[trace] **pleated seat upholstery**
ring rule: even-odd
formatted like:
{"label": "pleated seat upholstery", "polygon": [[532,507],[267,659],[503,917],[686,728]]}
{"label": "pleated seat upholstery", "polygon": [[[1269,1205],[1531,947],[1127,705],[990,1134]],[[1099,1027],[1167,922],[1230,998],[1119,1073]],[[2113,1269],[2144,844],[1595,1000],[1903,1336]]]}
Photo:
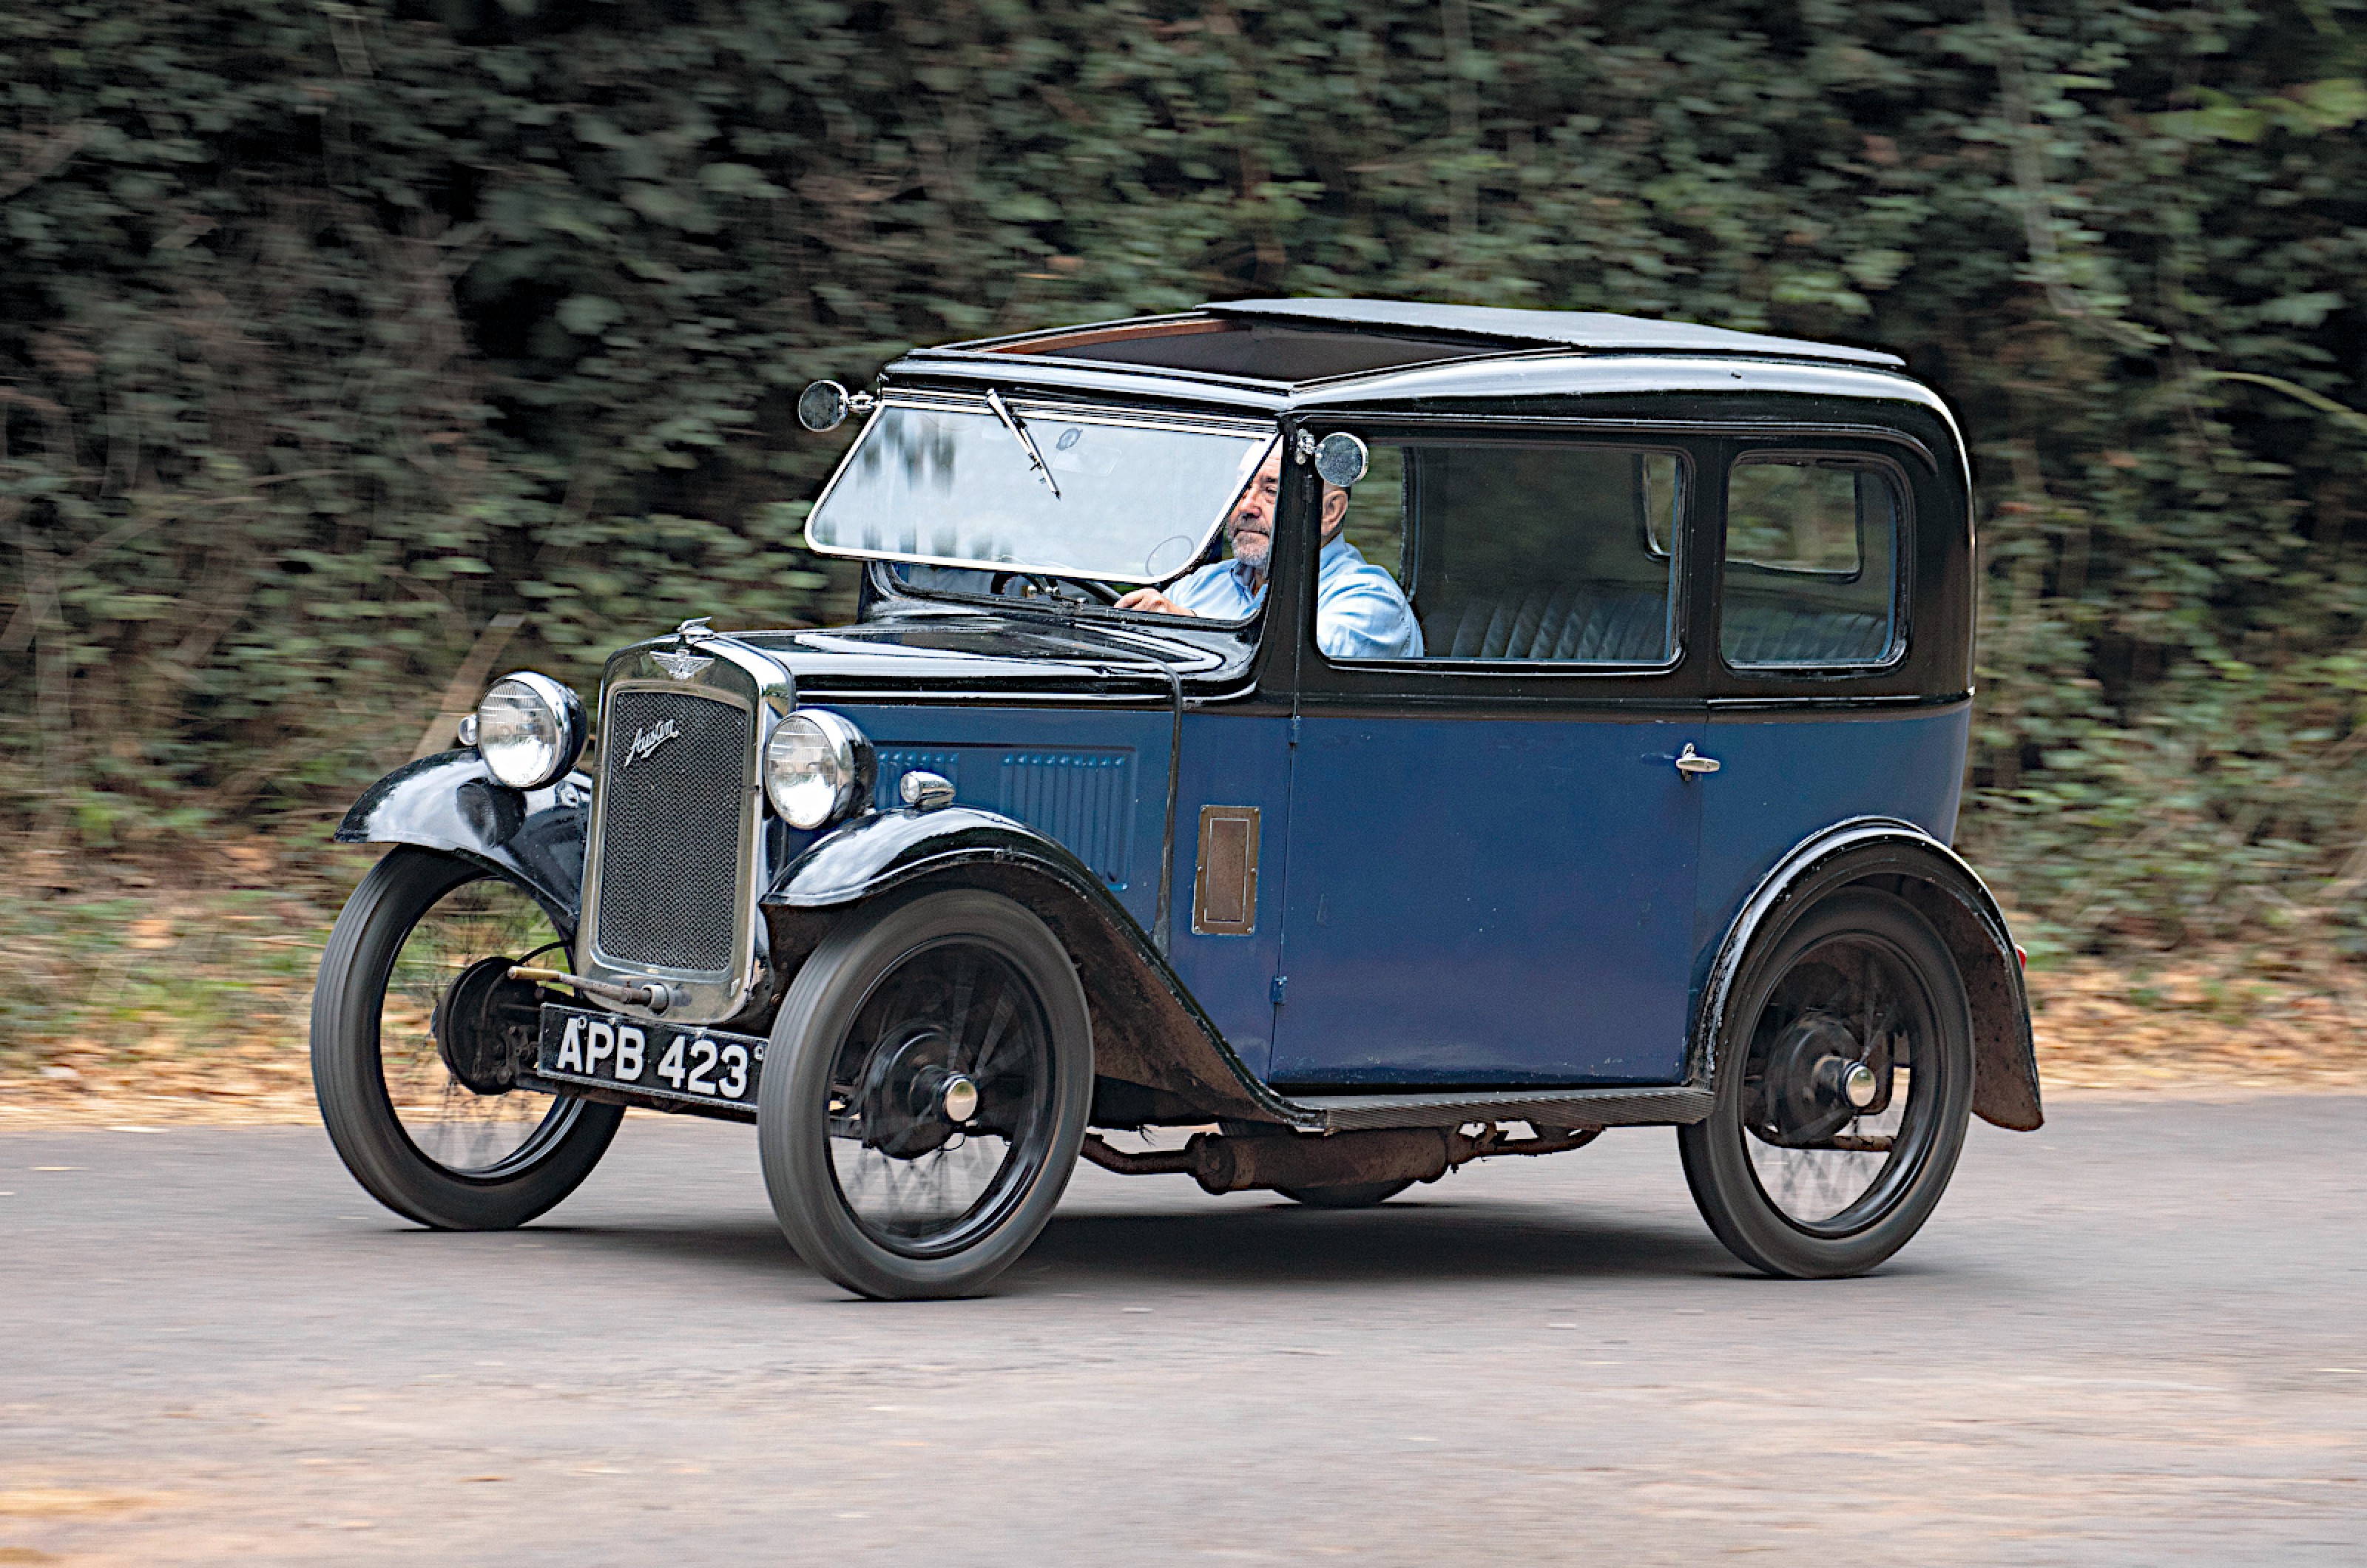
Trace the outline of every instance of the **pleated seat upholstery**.
{"label": "pleated seat upholstery", "polygon": [[1724,608],[1724,647],[1727,661],[1737,664],[1805,664],[1871,662],[1882,659],[1890,641],[1888,617],[1866,614],[1806,608],[1793,604],[1729,598]]}
{"label": "pleated seat upholstery", "polygon": [[1658,590],[1632,590],[1597,583],[1543,583],[1517,594],[1475,598],[1447,604],[1426,618],[1423,630],[1429,656],[1470,659],[1658,663],[1665,657],[1667,610],[1665,598]]}
{"label": "pleated seat upholstery", "polygon": [[[1476,597],[1453,603],[1425,616],[1423,630],[1429,658],[1656,664],[1665,657],[1666,603],[1658,592],[1577,582],[1540,584],[1517,594]],[[1730,598],[1726,604],[1725,650],[1727,660],[1738,664],[1860,663],[1878,660],[1887,649],[1889,629],[1887,616],[1811,608],[1778,601]]]}

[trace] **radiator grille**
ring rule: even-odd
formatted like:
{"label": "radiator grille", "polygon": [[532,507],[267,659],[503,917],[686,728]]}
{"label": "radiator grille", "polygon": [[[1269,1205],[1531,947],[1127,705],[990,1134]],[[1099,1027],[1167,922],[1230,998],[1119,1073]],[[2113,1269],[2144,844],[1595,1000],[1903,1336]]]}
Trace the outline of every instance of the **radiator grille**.
{"label": "radiator grille", "polygon": [[[663,968],[725,974],[734,968],[732,943],[740,893],[742,815],[751,746],[751,716],[743,709],[684,690],[632,690],[612,694],[604,739],[596,946],[610,960]],[[634,740],[662,733],[669,724],[679,733],[649,750],[637,751]]]}

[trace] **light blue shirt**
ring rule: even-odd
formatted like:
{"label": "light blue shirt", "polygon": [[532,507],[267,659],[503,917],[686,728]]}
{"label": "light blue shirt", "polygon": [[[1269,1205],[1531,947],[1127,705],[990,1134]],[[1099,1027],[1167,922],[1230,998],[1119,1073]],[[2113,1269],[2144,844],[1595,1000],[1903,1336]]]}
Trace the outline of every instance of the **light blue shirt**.
{"label": "light blue shirt", "polygon": [[[1319,650],[1334,659],[1421,658],[1424,653],[1421,633],[1400,587],[1386,570],[1370,563],[1342,536],[1336,536],[1320,550],[1318,572],[1316,637]],[[1170,601],[1198,615],[1232,621],[1252,614],[1264,596],[1265,583],[1251,588],[1249,569],[1237,560],[1204,566],[1164,590]]]}

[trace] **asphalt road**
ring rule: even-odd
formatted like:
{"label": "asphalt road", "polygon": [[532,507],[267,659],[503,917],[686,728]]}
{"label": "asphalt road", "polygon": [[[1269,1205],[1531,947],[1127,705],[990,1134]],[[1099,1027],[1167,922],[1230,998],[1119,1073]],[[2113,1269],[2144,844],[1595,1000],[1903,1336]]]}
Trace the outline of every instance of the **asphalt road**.
{"label": "asphalt road", "polygon": [[0,1139],[0,1562],[1691,1562],[1745,1553],[1777,1561],[2358,1563],[2367,1560],[2367,1098],[2228,1101],[2069,1101],[2033,1137],[1977,1129],[1949,1197],[1920,1240],[1874,1278],[1825,1284],[1773,1283],[1738,1270],[1693,1216],[1667,1131],[1616,1132],[1578,1155],[1481,1165],[1365,1213],[1308,1213],[1256,1194],[1211,1200],[1183,1178],[1120,1179],[1087,1167],[1047,1236],[988,1301],[887,1306],[851,1302],[799,1266],[773,1228],[746,1131],[635,1116],[586,1189],[539,1224],[511,1235],[432,1235],[376,1210],[311,1129],[39,1132]]}

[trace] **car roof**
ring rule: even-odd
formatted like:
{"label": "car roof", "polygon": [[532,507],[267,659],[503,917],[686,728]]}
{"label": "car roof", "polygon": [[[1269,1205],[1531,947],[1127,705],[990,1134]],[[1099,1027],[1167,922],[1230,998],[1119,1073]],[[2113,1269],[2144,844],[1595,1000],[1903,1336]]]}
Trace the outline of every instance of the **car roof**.
{"label": "car roof", "polygon": [[1801,363],[1887,371],[1903,368],[1900,357],[1880,351],[1603,312],[1568,312],[1353,299],[1217,300],[1183,313],[1082,324],[916,351],[914,356],[1095,365],[1135,372],[1274,387],[1355,382],[1421,366],[1462,365],[1538,354],[1625,355]]}
{"label": "car roof", "polygon": [[1696,324],[1594,311],[1558,311],[1356,299],[1282,299],[1211,302],[1199,309],[1217,315],[1446,333],[1501,341],[1509,348],[1551,345],[1596,350],[1761,356],[1827,361],[1898,368],[1906,363],[1900,356],[1885,352]]}

